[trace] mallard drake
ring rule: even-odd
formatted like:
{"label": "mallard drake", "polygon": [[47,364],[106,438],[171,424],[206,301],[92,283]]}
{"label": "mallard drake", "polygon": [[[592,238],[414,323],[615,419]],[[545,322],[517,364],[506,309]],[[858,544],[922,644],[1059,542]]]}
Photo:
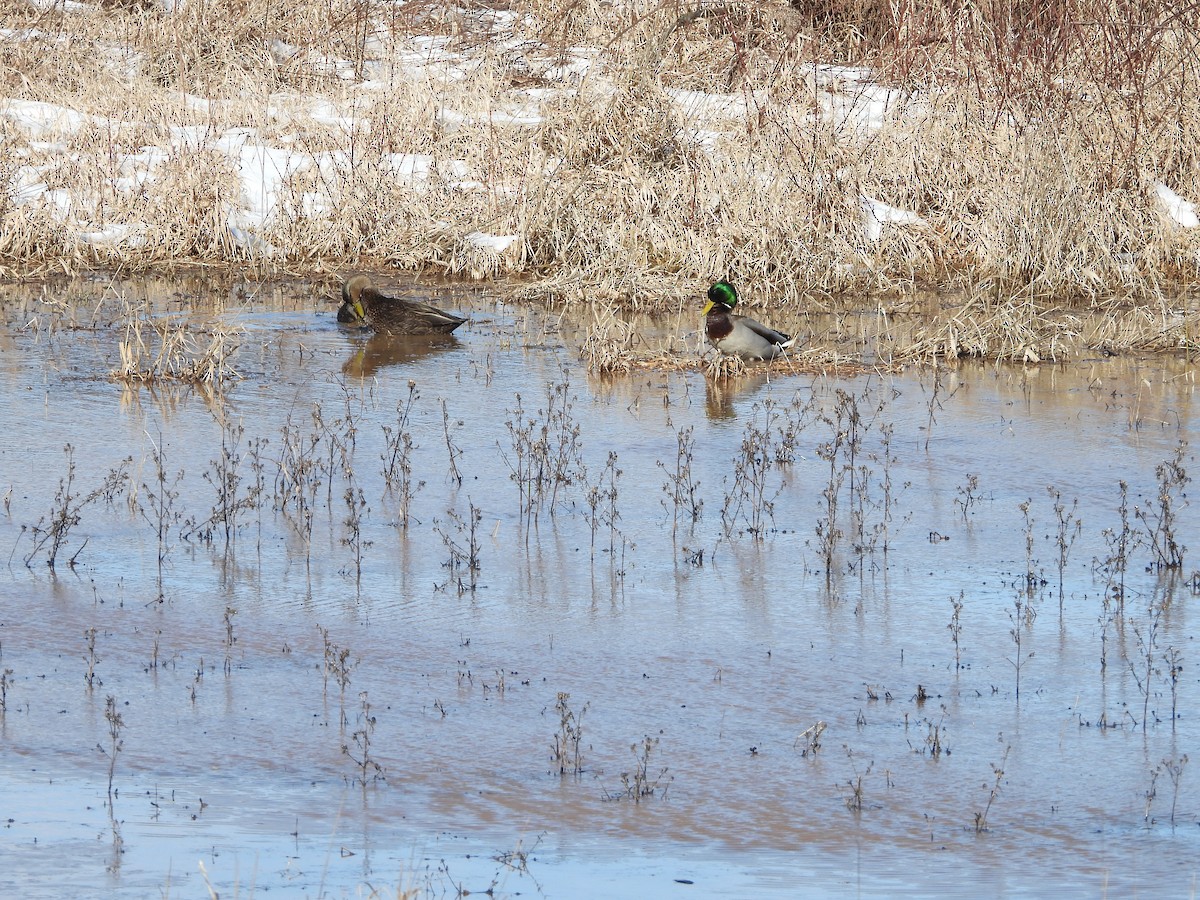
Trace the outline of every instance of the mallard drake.
{"label": "mallard drake", "polygon": [[708,301],[702,311],[705,318],[705,333],[710,343],[723,354],[749,360],[770,360],[780,355],[792,346],[795,340],[788,335],[765,326],[751,318],[731,312],[738,302],[736,288],[726,280],[719,280],[708,289]]}
{"label": "mallard drake", "polygon": [[385,294],[375,288],[368,277],[360,274],[352,277],[343,284],[343,302],[337,314],[338,322],[345,325],[365,325],[381,335],[412,335],[445,334],[451,332],[467,320],[426,303]]}

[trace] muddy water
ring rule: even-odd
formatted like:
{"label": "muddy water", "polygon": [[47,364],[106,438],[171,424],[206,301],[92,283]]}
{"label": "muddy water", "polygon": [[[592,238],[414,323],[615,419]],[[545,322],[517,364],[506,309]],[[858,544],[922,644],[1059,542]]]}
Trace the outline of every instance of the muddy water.
{"label": "muddy water", "polygon": [[[440,301],[472,316],[451,341],[383,343],[339,330],[319,287],[186,279],[6,288],[0,358],[3,395],[0,646],[5,702],[0,726],[0,894],[149,896],[342,896],[467,890],[550,897],[1063,894],[1191,893],[1200,874],[1200,780],[1185,759],[1197,749],[1193,550],[1177,572],[1153,565],[1168,539],[1197,548],[1197,512],[1165,463],[1195,471],[1194,369],[1167,358],[1088,360],[1064,367],[963,366],[951,371],[847,379],[760,376],[714,385],[697,372],[590,379],[576,354],[580,323],[505,305],[485,293],[443,290]],[[127,389],[106,377],[119,361],[119,296],[151,300],[157,312],[241,327],[237,382],[216,393],[169,384]],[[65,495],[72,517],[52,570],[43,542]]]}

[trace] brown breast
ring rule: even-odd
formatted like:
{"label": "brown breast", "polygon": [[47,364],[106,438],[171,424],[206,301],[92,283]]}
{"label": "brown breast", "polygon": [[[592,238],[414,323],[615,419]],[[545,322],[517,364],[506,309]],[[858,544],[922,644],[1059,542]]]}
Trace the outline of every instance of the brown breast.
{"label": "brown breast", "polygon": [[729,336],[733,330],[733,321],[728,313],[713,311],[706,316],[706,324],[705,329],[707,338],[714,343]]}

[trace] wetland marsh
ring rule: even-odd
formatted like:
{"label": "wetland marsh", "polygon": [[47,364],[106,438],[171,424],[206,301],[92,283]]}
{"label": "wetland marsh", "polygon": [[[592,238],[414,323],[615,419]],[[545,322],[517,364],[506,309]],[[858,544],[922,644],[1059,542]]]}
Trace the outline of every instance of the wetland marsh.
{"label": "wetland marsh", "polygon": [[[3,288],[0,536],[9,562],[0,575],[0,894],[25,896],[456,896],[461,891],[544,897],[869,895],[1192,895],[1199,871],[1200,793],[1189,755],[1197,745],[1195,507],[1188,502],[1196,441],[1194,366],[1170,355],[1106,357],[1027,366],[964,361],[952,367],[813,375],[758,369],[743,377],[712,380],[700,369],[593,376],[579,356],[587,323],[549,309],[511,305],[492,289],[441,286],[439,302],[471,317],[450,342],[388,344],[340,329],[312,283],[105,278]],[[118,379],[129,308],[141,306],[229,339],[222,377],[209,384]],[[657,326],[695,344],[699,305]]]}
{"label": "wetland marsh", "polygon": [[[0,139],[7,161],[0,221],[0,495],[0,812],[2,896],[584,897],[1196,894],[1200,801],[1188,756],[1197,745],[1195,651],[1195,368],[1200,217],[1197,9],[1169,2],[1012,4],[842,2],[733,4],[280,2],[8,4],[0,37]],[[338,328],[328,294],[333,271],[361,271],[471,318],[448,339],[387,341]],[[785,362],[717,378],[700,358],[698,285],[729,275],[744,292],[747,311],[801,339]],[[492,282],[475,288],[414,280],[398,270]]]}

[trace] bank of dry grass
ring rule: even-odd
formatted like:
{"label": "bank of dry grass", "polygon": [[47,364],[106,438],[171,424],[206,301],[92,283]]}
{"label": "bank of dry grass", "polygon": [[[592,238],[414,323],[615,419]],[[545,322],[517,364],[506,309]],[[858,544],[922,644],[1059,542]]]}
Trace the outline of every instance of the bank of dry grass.
{"label": "bank of dry grass", "polygon": [[[1157,182],[1200,201],[1199,11],[1196,2],[1086,0],[977,3],[847,0],[700,4],[535,0],[468,4],[235,0],[187,4],[169,14],[153,3],[111,0],[89,12],[3,1],[6,36],[0,39],[0,94],[66,106],[85,117],[73,131],[52,125],[39,135],[2,118],[0,262],[11,276],[51,269],[237,260],[288,270],[384,265],[477,277],[516,276],[537,296],[655,310],[721,274],[740,282],[747,305],[835,307],[844,293],[903,291],[916,284],[962,286],[991,281],[1077,308],[1096,308],[1112,296],[1151,306],[1197,276],[1200,228],[1178,228],[1150,194]],[[233,155],[212,143],[235,128],[252,129],[255,145],[295,153],[262,221],[234,232],[245,189]],[[922,225],[884,228],[876,241],[863,232],[863,195],[920,215]],[[73,203],[17,202],[18,187],[38,179]],[[689,113],[679,90],[723,95],[726,112]],[[474,231],[518,237],[502,252],[469,239]],[[586,78],[567,70],[579,46],[596,51]],[[423,178],[402,171],[405,153],[431,161]],[[863,125],[863,111],[887,101],[881,126]],[[440,37],[450,57],[429,63],[429,36]],[[869,83],[825,64],[854,64],[871,72]],[[170,148],[146,161],[143,147]]]}

